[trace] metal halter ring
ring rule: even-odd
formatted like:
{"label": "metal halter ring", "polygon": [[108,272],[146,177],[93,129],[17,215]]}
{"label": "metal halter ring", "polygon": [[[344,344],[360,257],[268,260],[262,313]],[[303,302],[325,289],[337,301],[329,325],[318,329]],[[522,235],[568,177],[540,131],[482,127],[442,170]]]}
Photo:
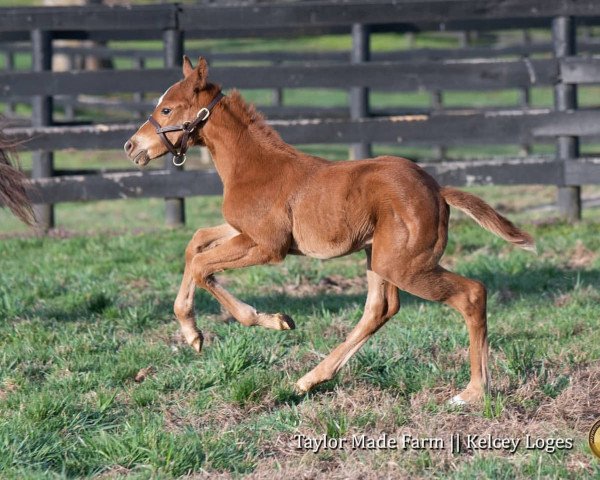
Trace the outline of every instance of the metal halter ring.
{"label": "metal halter ring", "polygon": [[201,121],[205,121],[209,116],[210,115],[210,111],[208,108],[204,107],[200,109],[197,114],[197,118],[200,118]]}
{"label": "metal halter ring", "polygon": [[[182,155],[174,155],[172,159],[173,164],[178,167],[183,165],[185,163],[186,159],[186,155],[184,154]],[[177,163],[176,159],[177,159],[180,158],[182,159],[180,163]]]}

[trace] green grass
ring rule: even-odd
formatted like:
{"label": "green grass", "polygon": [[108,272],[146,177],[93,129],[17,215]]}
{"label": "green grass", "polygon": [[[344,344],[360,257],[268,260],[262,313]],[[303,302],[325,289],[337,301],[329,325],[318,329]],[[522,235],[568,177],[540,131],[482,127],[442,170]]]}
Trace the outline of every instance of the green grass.
{"label": "green grass", "polygon": [[[447,407],[445,400],[467,383],[467,333],[461,318],[449,308],[402,295],[402,310],[349,363],[336,378],[305,397],[294,394],[292,384],[341,340],[360,316],[365,294],[364,285],[353,280],[364,276],[365,261],[360,255],[324,262],[303,258],[289,258],[282,266],[253,268],[225,274],[228,288],[262,311],[283,311],[293,316],[298,328],[290,333],[251,328],[224,321],[217,303],[202,291],[196,295],[198,323],[207,339],[201,356],[182,343],[171,307],[182,272],[183,250],[194,229],[170,230],[149,225],[160,225],[160,202],[128,202],[122,218],[112,217],[122,229],[143,212],[148,216],[140,233],[69,235],[64,238],[16,237],[0,241],[0,304],[0,470],[2,478],[91,477],[102,473],[139,478],[172,478],[195,472],[228,472],[238,477],[252,472],[326,472],[341,461],[352,475],[373,470],[378,475],[448,478],[531,478],[593,477],[600,469],[583,442],[593,418],[577,413],[579,403],[596,402],[595,390],[586,391],[585,378],[600,376],[600,345],[596,340],[600,277],[598,219],[593,210],[577,228],[556,221],[528,227],[538,240],[541,253],[538,257],[513,249],[464,218],[454,219],[445,263],[455,271],[483,281],[488,287],[492,375],[495,387],[481,406],[459,409]],[[421,436],[447,435],[454,431],[477,433],[498,428],[507,435],[567,436],[575,438],[574,450],[552,454],[521,449],[514,455],[492,452],[459,455],[448,463],[442,451],[350,451],[298,452],[293,447],[293,434],[342,436],[416,433]],[[188,209],[197,226],[219,222],[219,198],[197,198]],[[507,201],[506,191],[491,189],[486,197],[492,202]],[[316,287],[323,277],[337,278],[343,288]],[[143,382],[133,380],[141,369],[149,369]],[[303,294],[293,294],[293,285],[301,285]],[[73,215],[80,209],[64,206]]]}

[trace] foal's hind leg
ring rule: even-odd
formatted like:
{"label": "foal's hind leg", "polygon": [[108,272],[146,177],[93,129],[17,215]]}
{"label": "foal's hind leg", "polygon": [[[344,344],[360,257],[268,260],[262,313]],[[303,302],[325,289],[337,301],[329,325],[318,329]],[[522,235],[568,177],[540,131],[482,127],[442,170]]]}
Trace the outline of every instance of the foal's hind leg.
{"label": "foal's hind leg", "polygon": [[488,350],[486,308],[486,289],[482,283],[457,275],[438,266],[429,271],[414,273],[405,276],[400,270],[394,270],[394,265],[389,258],[378,258],[373,261],[375,270],[403,290],[425,299],[446,303],[460,312],[465,319],[469,334],[470,346],[469,350],[471,374],[470,381],[465,390],[452,399],[452,403],[460,404],[480,400],[488,387]]}
{"label": "foal's hind leg", "polygon": [[[341,368],[360,348],[370,337],[394,315],[398,312],[400,306],[397,288],[369,268],[367,272],[368,286],[368,293],[365,308],[361,319],[343,343],[337,347],[316,367],[300,379],[296,384],[297,389],[302,392],[306,392],[318,384],[333,378]],[[368,251],[368,263],[371,255]]]}

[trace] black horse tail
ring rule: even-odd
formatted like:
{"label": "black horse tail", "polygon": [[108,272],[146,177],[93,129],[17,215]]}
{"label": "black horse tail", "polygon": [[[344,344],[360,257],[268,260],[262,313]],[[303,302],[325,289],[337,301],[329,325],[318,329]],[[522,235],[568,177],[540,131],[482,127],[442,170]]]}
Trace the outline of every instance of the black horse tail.
{"label": "black horse tail", "polygon": [[12,160],[11,155],[14,157],[14,149],[15,145],[5,136],[0,126],[0,206],[4,206],[9,208],[15,216],[28,225],[33,226],[36,221],[32,206],[31,200],[28,194],[28,187],[29,181],[27,177],[20,169],[17,162]]}

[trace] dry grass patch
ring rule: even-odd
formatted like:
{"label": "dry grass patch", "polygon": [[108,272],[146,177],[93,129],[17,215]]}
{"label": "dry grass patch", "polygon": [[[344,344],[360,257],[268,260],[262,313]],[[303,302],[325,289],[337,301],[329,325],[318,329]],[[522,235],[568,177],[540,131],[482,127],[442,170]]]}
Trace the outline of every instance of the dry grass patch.
{"label": "dry grass patch", "polygon": [[[456,408],[448,406],[446,402],[456,392],[452,386],[425,388],[406,399],[400,391],[378,389],[368,385],[342,386],[314,396],[311,402],[303,402],[296,406],[302,422],[294,434],[280,435],[263,451],[264,457],[248,479],[285,478],[430,478],[429,471],[450,474],[484,458],[510,458],[514,465],[525,462],[527,451],[523,448],[527,434],[533,439],[562,438],[574,438],[574,448],[583,441],[592,422],[598,415],[597,400],[600,396],[600,362],[594,362],[572,370],[555,368],[544,378],[532,374],[515,386],[504,376],[496,375],[500,380],[491,397],[492,407],[495,402],[502,402],[502,407],[495,418],[487,418],[484,405]],[[384,432],[397,438],[406,433],[416,438],[449,438],[450,433],[461,433],[463,437],[473,435],[522,439],[519,448],[514,454],[506,450],[480,451],[465,451],[457,456],[447,450],[353,450],[347,446],[339,450],[325,450],[318,453],[298,449],[295,433],[318,439],[324,432],[334,433],[337,429],[341,437],[350,438],[354,435],[380,436]],[[566,468],[574,475],[586,475],[592,471],[595,460],[591,455],[572,450],[566,458]],[[543,385],[566,373],[571,383],[554,399],[542,391]],[[369,421],[362,423],[360,418],[369,412]],[[532,407],[524,407],[530,401]]]}
{"label": "dry grass patch", "polygon": [[597,252],[595,252],[587,248],[581,240],[577,240],[574,248],[571,253],[567,262],[568,266],[573,269],[580,269],[590,267],[595,261],[598,256]]}
{"label": "dry grass patch", "polygon": [[570,375],[570,384],[554,400],[541,406],[538,412],[538,417],[549,420],[558,425],[563,425],[582,434],[587,433],[593,421],[600,416],[600,360],[576,368]]}
{"label": "dry grass patch", "polygon": [[271,293],[278,293],[293,297],[300,297],[313,296],[330,293],[343,293],[347,294],[362,293],[366,293],[367,287],[366,273],[363,277],[347,278],[341,275],[331,275],[322,277],[318,282],[312,280],[305,277],[300,277],[299,281],[295,283],[287,283],[283,285],[275,286],[264,286]]}

